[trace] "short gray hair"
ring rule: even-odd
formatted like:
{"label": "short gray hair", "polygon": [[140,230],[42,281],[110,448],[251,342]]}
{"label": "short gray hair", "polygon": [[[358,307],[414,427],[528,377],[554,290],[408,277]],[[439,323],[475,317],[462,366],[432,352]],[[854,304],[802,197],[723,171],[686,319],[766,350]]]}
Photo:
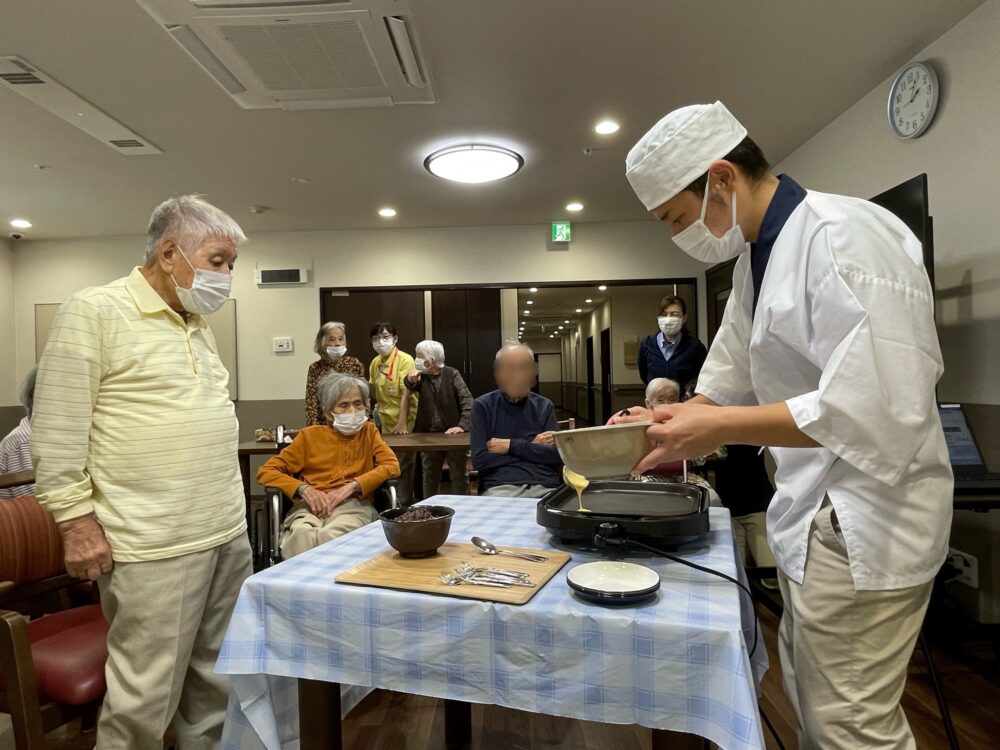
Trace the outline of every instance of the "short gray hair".
{"label": "short gray hair", "polygon": [[340,328],[343,334],[346,336],[346,326],[344,323],[336,321],[332,321],[323,324],[317,334],[314,345],[314,349],[315,353],[320,354],[322,353],[323,343],[328,333],[335,328]]}
{"label": "short gray hair", "polygon": [[369,401],[369,387],[367,381],[356,376],[333,372],[320,379],[317,385],[317,393],[320,404],[324,411],[331,411],[338,401],[354,389],[358,390],[367,408]]}
{"label": "short gray hair", "polygon": [[678,382],[664,377],[659,377],[651,380],[646,388],[645,395],[646,402],[650,402],[655,395],[661,390],[666,387],[672,388],[676,395],[678,402],[681,398],[681,389]]}
{"label": "short gray hair", "polygon": [[496,353],[494,364],[494,370],[498,366],[503,355],[512,351],[523,350],[528,354],[531,360],[537,363],[535,359],[535,354],[531,348],[527,345],[518,341],[507,340]]}
{"label": "short gray hair", "polygon": [[37,373],[37,368],[32,368],[22,382],[19,389],[19,399],[26,411],[29,418],[31,417],[33,410],[33,404]]}
{"label": "short gray hair", "polygon": [[229,239],[238,245],[246,240],[246,236],[237,222],[225,212],[209,203],[202,196],[193,194],[174,197],[165,201],[155,208],[149,220],[145,253],[145,263],[150,263],[154,258],[158,247],[167,234],[171,233],[183,239],[185,243],[185,252],[189,252],[206,238],[217,237]]}
{"label": "short gray hair", "polygon": [[443,346],[440,342],[433,340],[423,340],[417,344],[414,351],[417,353],[422,352],[431,358],[436,366],[442,366],[445,362],[445,351]]}

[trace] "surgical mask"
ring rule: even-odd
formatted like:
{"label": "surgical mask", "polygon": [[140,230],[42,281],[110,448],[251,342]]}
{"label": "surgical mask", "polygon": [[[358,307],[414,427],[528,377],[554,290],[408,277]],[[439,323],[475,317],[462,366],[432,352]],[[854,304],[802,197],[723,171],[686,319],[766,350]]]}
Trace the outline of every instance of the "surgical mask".
{"label": "surgical mask", "polygon": [[732,194],[732,225],[722,237],[716,237],[705,224],[705,220],[709,191],[707,182],[700,218],[685,229],[673,237],[674,243],[688,254],[698,260],[709,263],[720,263],[735,257],[746,250],[747,244],[737,220],[736,193]]}
{"label": "surgical mask", "polygon": [[367,420],[367,414],[362,411],[339,414],[332,414],[333,422],[332,426],[340,433],[346,436],[352,435],[358,432]]}
{"label": "surgical mask", "polygon": [[187,312],[197,314],[209,314],[219,310],[228,299],[230,294],[232,275],[194,267],[183,251],[178,246],[178,251],[195,273],[191,288],[181,287],[171,273],[171,277],[175,284],[177,296],[182,306]]}
{"label": "surgical mask", "polygon": [[418,373],[425,373],[429,368],[426,359],[415,359],[415,368]]}
{"label": "surgical mask", "polygon": [[658,322],[658,326],[662,332],[666,335],[674,336],[680,331],[683,325],[683,318],[675,316],[661,316],[657,318]]}
{"label": "surgical mask", "polygon": [[383,356],[385,356],[392,352],[392,351],[395,346],[394,340],[390,338],[391,339],[379,339],[373,342],[373,347],[376,352]]}
{"label": "surgical mask", "polygon": [[347,346],[328,346],[324,348],[326,353],[330,359],[335,360],[341,358],[347,351]]}

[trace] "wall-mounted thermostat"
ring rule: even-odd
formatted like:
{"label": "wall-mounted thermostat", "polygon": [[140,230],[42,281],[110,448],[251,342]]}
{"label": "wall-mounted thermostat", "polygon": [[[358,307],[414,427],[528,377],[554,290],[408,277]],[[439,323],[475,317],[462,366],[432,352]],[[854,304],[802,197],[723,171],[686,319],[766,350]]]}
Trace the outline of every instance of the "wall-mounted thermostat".
{"label": "wall-mounted thermostat", "polygon": [[259,267],[255,269],[255,281],[257,285],[262,287],[271,286],[299,285],[308,284],[308,269],[304,267],[288,268],[261,268]]}
{"label": "wall-mounted thermostat", "polygon": [[294,345],[292,337],[275,337],[273,340],[273,352],[277,354],[292,353],[294,350]]}

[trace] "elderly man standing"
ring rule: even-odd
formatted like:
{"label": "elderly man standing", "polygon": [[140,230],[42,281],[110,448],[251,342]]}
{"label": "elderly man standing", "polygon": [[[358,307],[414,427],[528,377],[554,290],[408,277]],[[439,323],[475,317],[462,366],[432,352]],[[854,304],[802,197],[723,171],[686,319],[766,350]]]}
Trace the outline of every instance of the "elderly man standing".
{"label": "elderly man standing", "polygon": [[508,343],[497,352],[494,365],[498,389],[477,398],[473,406],[470,440],[473,463],[479,473],[480,495],[540,497],[561,484],[560,471],[562,463],[554,443],[554,433],[557,428],[554,406],[550,400],[531,391],[537,376],[537,365],[532,350],[524,344]]}
{"label": "elderly man standing", "polygon": [[203,315],[219,309],[229,296],[231,274],[244,233],[233,219],[196,195],[168,199],[154,210],[149,225],[144,264],[124,278],[74,294],[59,310],[38,368],[32,442],[38,499],[54,516],[62,536],[68,574],[99,582],[103,610],[111,625],[108,637],[107,692],[98,725],[97,748],[160,750],[167,727],[173,725],[180,748],[210,748],[220,742],[228,689],[225,679],[214,673],[214,664],[242,581],[252,570],[246,531],[242,485],[237,461],[238,425],[227,388],[228,376]]}

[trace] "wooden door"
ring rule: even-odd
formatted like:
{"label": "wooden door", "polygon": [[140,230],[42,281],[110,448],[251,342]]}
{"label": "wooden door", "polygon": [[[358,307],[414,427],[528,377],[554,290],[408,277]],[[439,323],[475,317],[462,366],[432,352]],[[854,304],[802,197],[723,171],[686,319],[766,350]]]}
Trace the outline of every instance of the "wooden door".
{"label": "wooden door", "polygon": [[594,350],[594,338],[591,336],[586,339],[585,350],[586,362],[585,360],[586,371],[587,413],[586,417],[589,424],[594,426],[596,409],[595,398],[595,373]]}
{"label": "wooden door", "polygon": [[323,322],[340,321],[347,325],[348,353],[359,358],[367,367],[375,355],[368,332],[375,322],[387,322],[392,324],[398,332],[398,348],[412,355],[416,343],[425,338],[424,292],[420,290],[358,291],[324,293],[321,306]]}
{"label": "wooden door", "polygon": [[[467,347],[467,371],[464,376],[473,396],[477,397],[495,389],[493,366],[494,358],[502,343],[501,322],[500,289],[468,289],[466,293]],[[437,331],[437,317],[434,321],[434,330]]]}
{"label": "wooden door", "polygon": [[733,272],[737,259],[730,260],[712,267],[706,271],[707,313],[707,329],[708,337],[706,345],[710,346],[721,324],[725,307],[733,286]]}
{"label": "wooden door", "polygon": [[611,338],[609,327],[601,330],[600,337],[601,349],[600,354],[601,390],[601,411],[602,419],[601,424],[605,424],[611,417],[612,409]]}
{"label": "wooden door", "polygon": [[468,359],[467,308],[466,291],[460,290],[431,290],[432,310],[432,338],[444,346],[446,363],[459,371],[463,378],[468,382],[466,363]]}

